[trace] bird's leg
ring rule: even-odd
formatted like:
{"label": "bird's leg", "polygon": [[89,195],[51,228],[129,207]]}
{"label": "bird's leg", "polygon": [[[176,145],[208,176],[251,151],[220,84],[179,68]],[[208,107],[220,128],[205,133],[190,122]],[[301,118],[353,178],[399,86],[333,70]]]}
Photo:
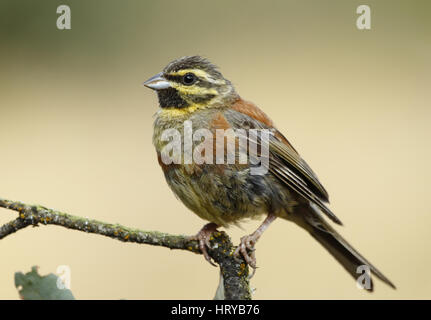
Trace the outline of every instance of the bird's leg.
{"label": "bird's leg", "polygon": [[[268,214],[268,215],[262,224],[258,228],[256,231],[249,235],[242,237],[239,245],[235,251],[234,256],[238,258],[241,253],[248,265],[253,268],[253,272],[250,278],[254,275],[256,268],[256,258],[254,253],[255,249],[254,247],[260,237],[263,233],[276,218],[275,214]],[[249,255],[248,251],[252,252]]]}
{"label": "bird's leg", "polygon": [[191,240],[195,240],[199,242],[199,248],[207,261],[211,264],[211,265],[216,266],[211,260],[211,258],[208,253],[206,248],[211,246],[209,240],[213,232],[218,231],[217,229],[218,225],[214,223],[208,223],[195,235],[190,237],[189,239]]}

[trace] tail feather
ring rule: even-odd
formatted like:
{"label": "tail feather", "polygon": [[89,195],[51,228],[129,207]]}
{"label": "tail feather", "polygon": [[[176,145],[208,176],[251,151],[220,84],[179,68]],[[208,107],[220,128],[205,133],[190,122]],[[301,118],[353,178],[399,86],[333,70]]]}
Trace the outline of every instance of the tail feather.
{"label": "tail feather", "polygon": [[[371,272],[378,278],[394,289],[396,289],[395,285],[374,266],[357,251],[338,233],[318,214],[311,215],[308,213],[305,217],[305,225],[301,223],[306,230],[338,261],[356,281],[360,275],[357,271],[359,266],[365,265],[369,267]],[[370,286],[369,290],[373,292],[373,284],[370,278]]]}

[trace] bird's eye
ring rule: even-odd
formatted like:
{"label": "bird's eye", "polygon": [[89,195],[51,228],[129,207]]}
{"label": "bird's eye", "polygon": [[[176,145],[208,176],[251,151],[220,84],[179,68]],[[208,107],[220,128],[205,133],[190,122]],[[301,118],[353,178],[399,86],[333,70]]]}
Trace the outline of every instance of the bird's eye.
{"label": "bird's eye", "polygon": [[184,75],[182,79],[183,84],[187,85],[191,85],[197,80],[196,76],[192,73],[188,73]]}

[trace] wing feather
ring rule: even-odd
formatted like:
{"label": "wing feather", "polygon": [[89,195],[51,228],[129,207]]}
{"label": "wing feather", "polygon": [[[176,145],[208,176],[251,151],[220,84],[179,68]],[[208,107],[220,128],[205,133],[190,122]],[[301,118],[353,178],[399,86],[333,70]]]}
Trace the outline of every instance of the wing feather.
{"label": "wing feather", "polygon": [[[304,198],[314,203],[334,222],[341,225],[341,222],[329,208],[324,204],[328,202],[328,193],[318,179],[317,176],[288,141],[273,125],[272,121],[258,108],[254,104],[241,100],[226,112],[226,117],[233,129],[244,129],[246,123],[246,128],[251,129],[269,129],[273,132],[269,140],[269,171],[281,181]],[[260,140],[250,142],[260,145]]]}

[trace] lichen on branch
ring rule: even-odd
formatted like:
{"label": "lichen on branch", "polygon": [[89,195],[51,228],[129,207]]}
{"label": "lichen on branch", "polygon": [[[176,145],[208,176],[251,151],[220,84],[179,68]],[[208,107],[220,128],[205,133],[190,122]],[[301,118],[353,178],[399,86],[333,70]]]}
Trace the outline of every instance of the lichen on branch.
{"label": "lichen on branch", "polygon": [[[18,212],[18,217],[0,227],[0,240],[29,226],[46,225],[55,225],[74,230],[101,235],[122,241],[166,247],[172,249],[185,250],[200,254],[197,240],[190,240],[190,236],[178,235],[173,235],[156,231],[145,231],[138,229],[126,227],[118,224],[113,224],[72,215],[37,205],[30,205],[15,201],[12,201],[0,198],[0,207]],[[235,249],[228,235],[224,232],[215,232],[210,241],[211,247],[208,251],[209,254],[220,267],[220,270],[223,277],[224,291],[224,298],[230,300],[246,300],[251,299],[251,295],[248,276],[248,268],[244,260],[234,257],[233,253]]]}

